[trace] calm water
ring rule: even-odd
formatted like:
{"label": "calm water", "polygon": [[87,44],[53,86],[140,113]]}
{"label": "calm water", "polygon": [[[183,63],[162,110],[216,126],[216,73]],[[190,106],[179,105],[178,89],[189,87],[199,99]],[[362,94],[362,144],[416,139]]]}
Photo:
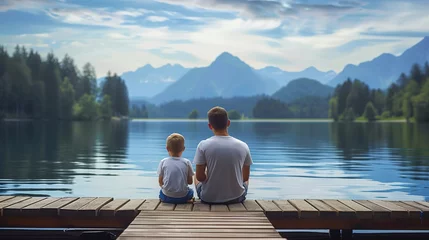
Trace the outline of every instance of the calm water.
{"label": "calm water", "polygon": [[[249,193],[249,198],[265,199],[292,198],[353,198],[360,199],[377,198],[417,200],[429,200],[429,125],[423,125],[400,123],[364,123],[342,124],[326,122],[233,122],[230,131],[232,135],[246,141],[250,147],[254,162],[252,169]],[[186,138],[185,157],[192,159],[197,143],[211,134],[203,121],[134,121],[130,122],[92,123],[77,122],[71,123],[28,122],[14,122],[0,123],[0,194],[26,194],[60,196],[106,196],[130,198],[156,198],[158,191],[156,171],[159,160],[166,156],[165,147],[165,139],[171,132],[181,132]]]}

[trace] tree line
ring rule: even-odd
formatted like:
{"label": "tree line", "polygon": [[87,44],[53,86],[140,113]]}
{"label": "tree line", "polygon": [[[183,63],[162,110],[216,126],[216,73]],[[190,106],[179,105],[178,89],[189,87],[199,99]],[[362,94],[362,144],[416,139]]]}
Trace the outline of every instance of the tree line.
{"label": "tree line", "polygon": [[118,76],[109,72],[101,87],[97,85],[95,68],[89,63],[84,64],[81,72],[75,65],[73,58],[66,54],[61,62],[52,52],[47,55],[46,59],[42,59],[41,55],[32,49],[28,50],[24,47],[16,46],[11,57],[4,47],[0,45],[0,118],[22,118],[64,120],[90,120],[100,118],[109,118],[113,116],[127,116],[129,103],[127,87],[122,79]]}
{"label": "tree line", "polygon": [[414,119],[419,122],[429,122],[429,65],[427,62],[422,66],[414,64],[409,74],[402,73],[396,83],[391,84],[387,91],[383,91],[379,89],[369,89],[368,85],[357,79],[354,80],[348,79],[343,83],[338,85],[335,90],[333,97],[329,100],[329,117],[335,120],[352,121],[359,117],[367,119],[369,121],[374,121],[378,119],[399,118]]}

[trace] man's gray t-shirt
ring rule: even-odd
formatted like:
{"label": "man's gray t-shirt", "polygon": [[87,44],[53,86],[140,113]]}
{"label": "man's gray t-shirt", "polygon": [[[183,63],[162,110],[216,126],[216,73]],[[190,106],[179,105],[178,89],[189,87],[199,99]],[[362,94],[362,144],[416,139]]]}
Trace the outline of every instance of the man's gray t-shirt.
{"label": "man's gray t-shirt", "polygon": [[194,160],[194,164],[199,165],[207,165],[207,179],[202,184],[201,199],[206,202],[216,203],[227,202],[236,199],[242,195],[245,191],[243,184],[243,177],[242,173],[243,165],[249,166],[253,163],[248,145],[245,143],[231,136],[214,136],[200,142],[197,148]]}
{"label": "man's gray t-shirt", "polygon": [[170,197],[179,198],[183,197],[187,195],[189,190],[187,180],[189,175],[191,178],[194,174],[191,163],[188,159],[179,157],[169,157],[162,160],[161,161],[158,167],[157,174],[163,177],[163,182],[162,191],[166,196]]}

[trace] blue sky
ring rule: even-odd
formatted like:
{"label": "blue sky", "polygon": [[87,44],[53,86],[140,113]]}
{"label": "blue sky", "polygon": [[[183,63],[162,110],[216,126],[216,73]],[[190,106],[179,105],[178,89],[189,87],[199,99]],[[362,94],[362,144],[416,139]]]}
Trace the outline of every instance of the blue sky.
{"label": "blue sky", "polygon": [[135,69],[148,63],[159,66],[169,63],[178,63],[187,67],[206,66],[220,53],[227,51],[239,57],[255,68],[261,68],[269,65],[279,67],[285,70],[301,70],[313,65],[319,69],[341,71],[346,64],[351,63],[355,64],[369,60],[385,52],[397,55],[429,34],[429,1],[425,0],[231,0],[32,0],[0,0],[0,44],[6,46],[11,52],[16,43],[35,49],[44,55],[52,50],[60,59],[67,53],[73,57],[78,65],[82,66],[85,62],[91,62],[96,68],[98,76],[102,76],[109,70],[120,73]]}

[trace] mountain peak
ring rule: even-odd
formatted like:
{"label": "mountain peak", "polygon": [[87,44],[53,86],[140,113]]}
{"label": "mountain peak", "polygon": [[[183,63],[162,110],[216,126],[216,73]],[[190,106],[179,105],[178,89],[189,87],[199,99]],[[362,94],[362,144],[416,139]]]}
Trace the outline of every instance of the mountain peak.
{"label": "mountain peak", "polygon": [[221,65],[234,66],[238,66],[243,65],[247,66],[247,64],[245,63],[237,57],[233,55],[228,52],[223,52],[223,53],[219,55],[211,65],[212,66]]}

